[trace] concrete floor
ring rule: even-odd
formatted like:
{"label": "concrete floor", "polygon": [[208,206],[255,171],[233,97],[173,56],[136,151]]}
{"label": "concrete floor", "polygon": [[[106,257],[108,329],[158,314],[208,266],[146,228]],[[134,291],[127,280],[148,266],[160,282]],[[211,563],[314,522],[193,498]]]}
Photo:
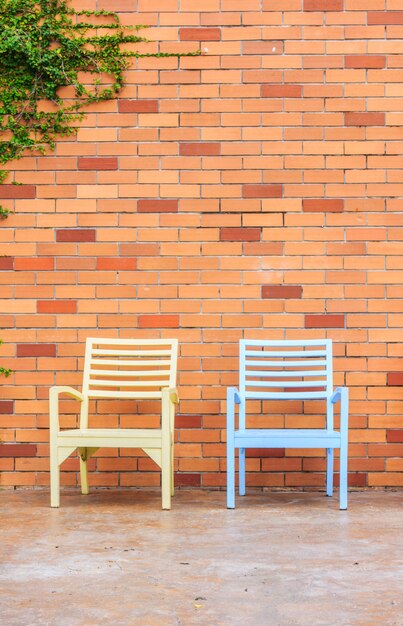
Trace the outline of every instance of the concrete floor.
{"label": "concrete floor", "polygon": [[6,626],[116,626],[213,626],[240,625],[262,626],[403,625],[403,587],[402,546],[403,492],[351,492],[349,511],[339,511],[337,495],[330,499],[320,493],[256,493],[237,499],[237,510],[226,510],[224,492],[178,491],[171,511],[161,511],[159,491],[99,491],[86,496],[70,493],[62,494],[61,509],[49,509],[46,491],[0,491],[0,624]]}

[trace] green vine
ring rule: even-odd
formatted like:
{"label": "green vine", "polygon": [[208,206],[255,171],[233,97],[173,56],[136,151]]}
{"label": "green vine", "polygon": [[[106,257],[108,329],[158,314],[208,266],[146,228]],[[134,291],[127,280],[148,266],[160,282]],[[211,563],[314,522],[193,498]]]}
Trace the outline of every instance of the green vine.
{"label": "green vine", "polygon": [[[134,49],[136,44],[150,41],[138,33],[147,27],[143,25],[129,26],[122,25],[116,13],[107,11],[76,11],[70,7],[67,0],[0,0],[0,166],[22,157],[26,150],[44,152],[49,148],[53,150],[57,136],[69,136],[76,132],[75,124],[83,118],[83,108],[90,104],[111,99],[118,94],[124,83],[124,73],[132,58],[146,57],[187,56],[197,56],[201,54],[200,50],[188,53],[139,53]],[[65,97],[60,91],[64,87],[71,87],[69,96]],[[0,183],[4,182],[8,172],[4,170],[0,172]],[[9,211],[0,206],[0,217],[6,217]]]}

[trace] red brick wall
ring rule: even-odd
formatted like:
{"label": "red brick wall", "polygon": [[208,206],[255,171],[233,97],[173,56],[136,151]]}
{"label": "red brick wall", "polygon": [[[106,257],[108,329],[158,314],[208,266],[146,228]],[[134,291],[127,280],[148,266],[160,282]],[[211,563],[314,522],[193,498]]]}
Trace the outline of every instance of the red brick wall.
{"label": "red brick wall", "polygon": [[[189,51],[200,46],[208,51],[200,58],[142,59],[127,74],[127,84],[118,100],[92,107],[75,138],[60,139],[54,155],[27,157],[11,165],[10,184],[0,187],[1,202],[16,212],[1,224],[1,364],[14,369],[12,377],[1,382],[0,420],[3,441],[0,463],[2,485],[48,485],[48,389],[54,383],[80,386],[84,339],[90,335],[133,337],[177,336],[180,341],[179,382],[181,402],[177,423],[176,467],[178,485],[216,487],[225,483],[225,387],[236,383],[238,342],[241,337],[268,338],[331,337],[335,345],[335,383],[350,386],[350,484],[358,486],[395,486],[402,483],[402,243],[403,57],[402,53],[403,15],[401,0],[141,0],[86,0],[85,8],[117,8],[124,23],[150,23],[149,35],[163,51]],[[250,485],[283,487],[324,486],[324,457],[320,451],[257,451],[247,459]],[[92,485],[157,485],[160,478],[151,459],[111,450],[92,459]],[[101,424],[132,423],[129,405],[99,402]],[[302,407],[295,402],[284,418],[284,406],[274,405],[272,423],[293,425]],[[74,401],[62,404],[63,425],[74,425],[76,418]],[[65,463],[64,484],[77,484],[77,460]],[[309,425],[322,421],[318,407],[306,406]]]}

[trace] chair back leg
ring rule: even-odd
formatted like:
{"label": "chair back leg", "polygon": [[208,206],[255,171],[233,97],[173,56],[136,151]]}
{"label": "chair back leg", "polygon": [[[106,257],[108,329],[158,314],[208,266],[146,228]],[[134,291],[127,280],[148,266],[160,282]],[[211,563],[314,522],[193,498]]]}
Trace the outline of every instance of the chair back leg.
{"label": "chair back leg", "polygon": [[326,481],[326,496],[333,496],[334,468],[334,448],[327,448],[327,458]]}
{"label": "chair back leg", "polygon": [[239,451],[239,495],[241,496],[245,495],[246,491],[246,452],[245,448],[240,448]]}

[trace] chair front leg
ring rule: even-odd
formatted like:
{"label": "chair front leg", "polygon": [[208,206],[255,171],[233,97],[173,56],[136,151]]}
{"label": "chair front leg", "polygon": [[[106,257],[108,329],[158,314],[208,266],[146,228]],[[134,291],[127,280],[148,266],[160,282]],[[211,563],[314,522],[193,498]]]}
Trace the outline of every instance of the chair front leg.
{"label": "chair front leg", "polygon": [[233,441],[227,438],[227,508],[235,508],[235,451]]}
{"label": "chair front leg", "polygon": [[227,508],[235,508],[235,396],[236,390],[230,387],[227,391]]}
{"label": "chair front leg", "polygon": [[58,450],[57,445],[51,443],[50,448],[50,477],[51,499],[51,506],[56,508],[60,506],[60,467],[58,461]]}
{"label": "chair front leg", "polygon": [[171,424],[170,393],[170,389],[163,389],[162,394],[162,406],[161,429],[161,436],[162,440],[161,445],[161,476],[162,498],[162,509],[167,510],[171,508],[172,471],[172,466],[171,461],[172,457],[171,434]]}
{"label": "chair front leg", "polygon": [[333,395],[332,402],[334,403],[340,400],[340,482],[339,490],[340,494],[340,509],[343,510],[347,509],[348,501],[348,412],[349,410],[348,405],[349,401],[348,396],[348,387],[338,387]]}
{"label": "chair front leg", "polygon": [[50,433],[50,475],[51,507],[60,507],[60,471],[58,451],[59,416],[58,413],[58,393],[55,388],[51,388],[49,398]]}
{"label": "chair front leg", "polygon": [[348,460],[347,443],[341,446],[340,451],[340,488],[340,509],[343,510],[347,509],[348,493],[347,487],[348,477]]}
{"label": "chair front leg", "polygon": [[333,496],[334,468],[334,448],[327,448],[327,459],[326,482],[326,496]]}
{"label": "chair front leg", "polygon": [[239,495],[244,496],[246,492],[246,452],[245,448],[240,448],[239,451]]}
{"label": "chair front leg", "polygon": [[174,479],[174,444],[172,441],[171,448],[171,484],[171,497],[175,496],[174,495],[175,488]]}

